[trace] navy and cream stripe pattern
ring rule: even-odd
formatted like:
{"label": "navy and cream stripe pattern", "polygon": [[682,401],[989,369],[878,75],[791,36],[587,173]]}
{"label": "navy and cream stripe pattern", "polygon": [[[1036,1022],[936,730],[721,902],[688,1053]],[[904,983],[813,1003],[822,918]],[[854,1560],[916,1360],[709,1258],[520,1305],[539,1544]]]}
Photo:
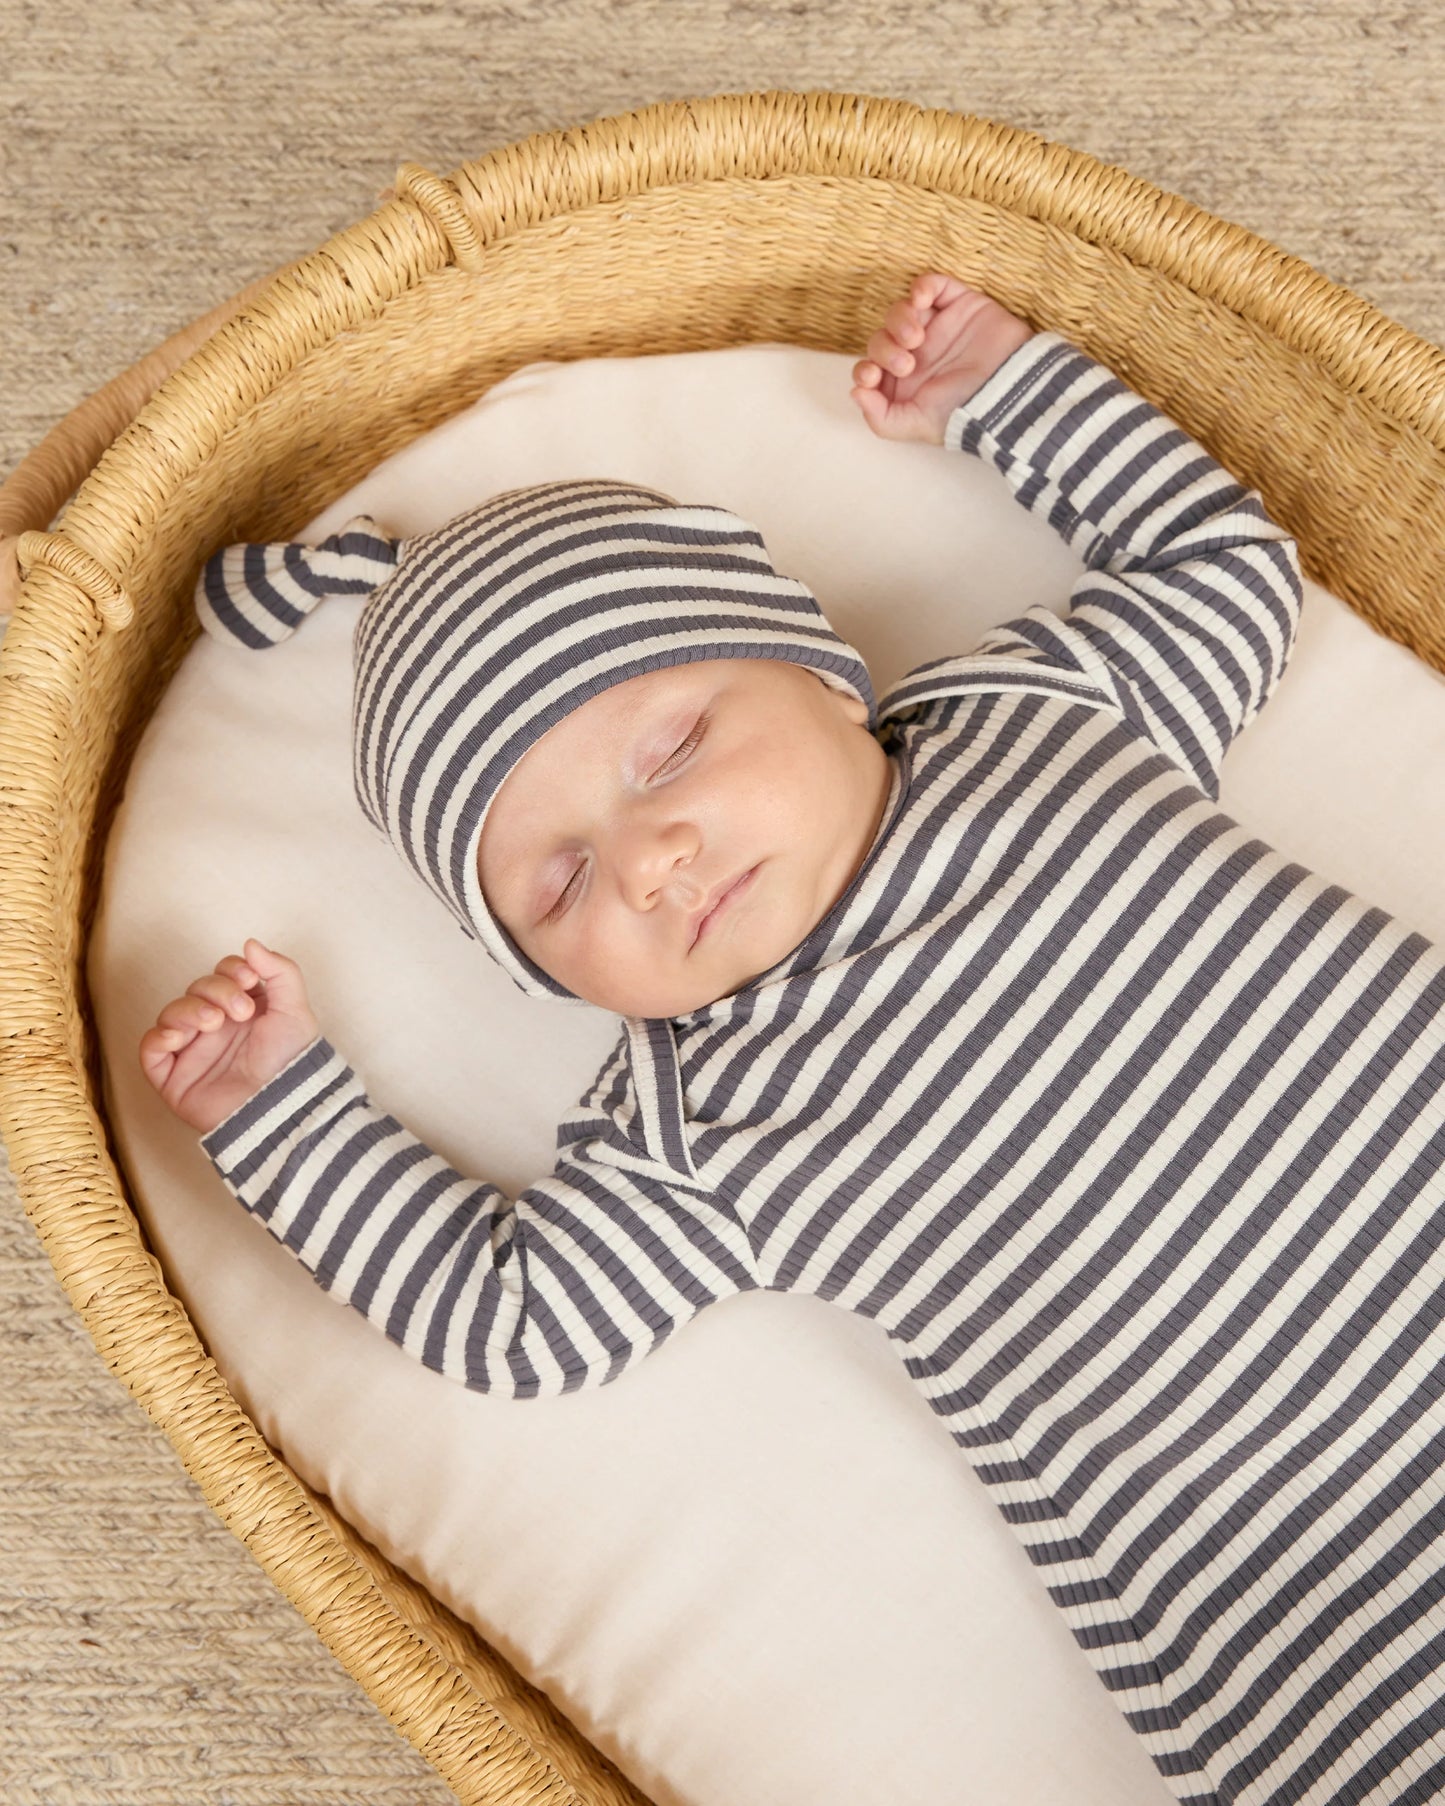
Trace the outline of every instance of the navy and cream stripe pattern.
{"label": "navy and cream stripe pattern", "polygon": [[202,626],[216,639],[236,642],[253,650],[263,650],[289,637],[319,602],[336,595],[368,596],[390,577],[406,544],[390,536],[369,516],[359,515],[316,546],[285,542],[238,544],[222,548],[206,562],[196,586],[195,605]]}
{"label": "navy and cream stripe pattern", "polygon": [[202,1142],[233,1193],[331,1289],[413,1354],[461,1382],[521,1398],[610,1381],[709,1303],[755,1287],[808,1292],[875,1319],[1018,1535],[1087,1657],[1181,1802],[1422,1806],[1445,1790],[1445,952],[1403,923],[1275,850],[1216,807],[1220,759],[1276,687],[1298,629],[1300,592],[1291,543],[1197,445],[1084,355],[1045,335],[1018,353],[950,423],[950,442],[990,459],[1025,506],[1041,510],[1088,562],[1063,619],[1037,609],[992,633],[972,654],[909,674],[879,704],[894,788],[875,842],[849,889],[803,944],[736,994],[669,1022],[626,1022],[616,1052],[559,1130],[556,1170],[515,1198],[450,1168],[368,1098],[359,1077],[324,1037]]}
{"label": "navy and cream stripe pattern", "polygon": [[661,492],[600,479],[548,483],[501,493],[428,534],[393,543],[364,515],[317,548],[283,544],[227,547],[209,560],[197,585],[196,609],[212,634],[260,648],[285,638],[325,594],[370,593],[354,634],[353,776],[360,806],[420,878],[527,993],[580,1002],[525,955],[492,912],[480,887],[476,856],[487,808],[509,771],[548,729],[595,695],[646,671],[703,659],[766,658],[799,663],[864,701],[876,726],[876,705],[866,664],[833,631],[810,590],[774,569],[757,528],[721,507],[680,505]]}

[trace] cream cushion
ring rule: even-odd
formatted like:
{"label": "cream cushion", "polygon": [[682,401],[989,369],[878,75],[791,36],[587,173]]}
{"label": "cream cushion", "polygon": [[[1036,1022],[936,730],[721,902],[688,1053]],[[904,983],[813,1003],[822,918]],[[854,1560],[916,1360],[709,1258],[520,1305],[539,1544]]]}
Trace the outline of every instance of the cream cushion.
{"label": "cream cushion", "polygon": [[[490,1639],[662,1806],[870,1806],[969,1800],[1156,1806],[1172,1798],[1065,1629],[1022,1550],[875,1326],[808,1298],[753,1292],[712,1308],[616,1385],[560,1399],[516,1403],[474,1394],[421,1368],[315,1283],[228,1195],[196,1141],[146,1087],[134,1048],[161,1004],[253,933],[299,959],[324,1030],[363,1075],[372,1097],[456,1166],[516,1190],[551,1166],[554,1125],[615,1041],[617,1022],[603,1012],[525,999],[462,934],[363,819],[350,790],[350,653],[357,602],[331,600],[276,650],[254,655],[200,638],[173,679],[137,752],[112,834],[89,963],[114,1133],[150,1236],[219,1367],[270,1442],[366,1536]],[[1048,527],[1016,506],[998,475],[965,455],[874,439],[848,399],[850,358],[772,345],[701,354],[528,367],[337,499],[302,537],[319,538],[362,510],[401,534],[424,531],[498,489],[551,478],[617,476],[732,509],[760,526],[777,568],[808,583],[882,688],[922,659],[968,649],[986,628],[1039,601],[1063,608],[1079,565]],[[1434,673],[1312,586],[1294,659],[1274,699],[1225,761],[1221,807],[1285,852],[1445,941],[1445,787],[1421,781],[1445,767],[1445,691]]]}

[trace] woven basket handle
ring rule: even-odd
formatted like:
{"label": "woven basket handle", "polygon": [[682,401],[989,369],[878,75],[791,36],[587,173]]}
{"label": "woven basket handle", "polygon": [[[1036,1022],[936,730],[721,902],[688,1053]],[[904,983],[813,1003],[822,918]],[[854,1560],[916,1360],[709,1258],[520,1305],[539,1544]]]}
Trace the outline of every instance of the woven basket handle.
{"label": "woven basket handle", "polygon": [[206,315],[187,325],[85,400],[51,430],[0,486],[0,617],[14,608],[22,579],[16,545],[22,533],[45,530],[96,465],[103,454],[171,373],[240,309],[274,280],[274,272],[253,282]]}

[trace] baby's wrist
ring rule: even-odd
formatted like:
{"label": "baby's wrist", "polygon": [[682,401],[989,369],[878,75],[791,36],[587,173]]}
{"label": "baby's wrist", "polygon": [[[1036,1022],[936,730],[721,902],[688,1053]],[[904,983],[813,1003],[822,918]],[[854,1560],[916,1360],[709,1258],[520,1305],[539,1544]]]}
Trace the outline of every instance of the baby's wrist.
{"label": "baby's wrist", "polygon": [[949,425],[958,409],[963,408],[992,383],[999,373],[1037,334],[1027,323],[996,304],[991,307],[987,318],[978,322],[943,410],[936,442],[947,445],[949,441]]}
{"label": "baby's wrist", "polygon": [[214,1158],[220,1149],[230,1144],[247,1127],[278,1114],[299,1118],[333,1086],[338,1076],[351,1072],[326,1037],[319,1033],[237,1103],[201,1137],[202,1147]]}
{"label": "baby's wrist", "polygon": [[981,352],[978,362],[962,391],[954,401],[955,408],[970,400],[995,379],[1002,369],[1037,336],[1032,327],[1010,315],[1004,314]]}
{"label": "baby's wrist", "polygon": [[960,450],[971,438],[969,429],[992,419],[1002,409],[1008,412],[1032,384],[1031,372],[1045,368],[1059,351],[1073,351],[1068,343],[1049,330],[1029,330],[968,393],[955,402],[945,423],[943,442],[946,449]]}

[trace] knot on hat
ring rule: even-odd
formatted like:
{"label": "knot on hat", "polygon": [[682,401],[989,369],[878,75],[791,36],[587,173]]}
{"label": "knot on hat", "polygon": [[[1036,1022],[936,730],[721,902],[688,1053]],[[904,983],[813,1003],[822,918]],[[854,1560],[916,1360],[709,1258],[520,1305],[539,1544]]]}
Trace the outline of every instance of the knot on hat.
{"label": "knot on hat", "polygon": [[370,516],[357,515],[316,547],[290,542],[236,544],[219,549],[205,565],[195,588],[195,606],[202,625],[216,638],[262,650],[290,636],[308,613],[329,596],[369,594],[390,577],[398,563],[403,542],[387,534]]}

